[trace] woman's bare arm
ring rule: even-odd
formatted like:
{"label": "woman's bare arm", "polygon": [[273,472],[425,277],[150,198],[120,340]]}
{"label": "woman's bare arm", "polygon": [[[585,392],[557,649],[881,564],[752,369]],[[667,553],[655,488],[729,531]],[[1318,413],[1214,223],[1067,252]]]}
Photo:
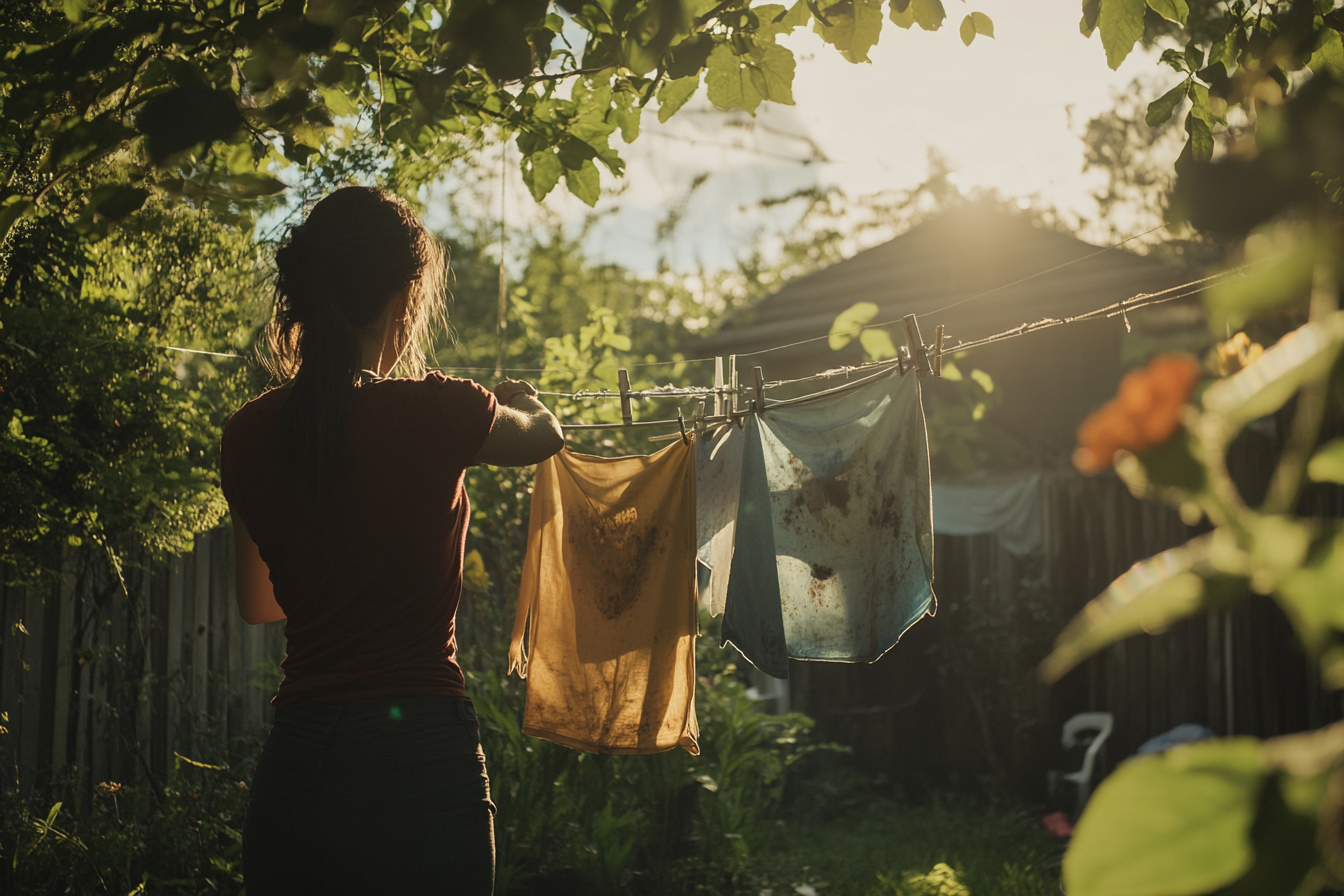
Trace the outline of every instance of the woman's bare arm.
{"label": "woman's bare arm", "polygon": [[474,463],[498,466],[526,466],[536,464],[558,453],[565,445],[564,433],[556,417],[537,399],[535,390],[529,384],[511,380],[500,384],[495,390],[498,400],[493,428],[474,458]]}
{"label": "woman's bare arm", "polygon": [[232,512],[235,545],[236,585],[236,597],[240,612],[245,621],[250,624],[258,624],[286,619],[285,613],[276,602],[268,568],[239,514]]}

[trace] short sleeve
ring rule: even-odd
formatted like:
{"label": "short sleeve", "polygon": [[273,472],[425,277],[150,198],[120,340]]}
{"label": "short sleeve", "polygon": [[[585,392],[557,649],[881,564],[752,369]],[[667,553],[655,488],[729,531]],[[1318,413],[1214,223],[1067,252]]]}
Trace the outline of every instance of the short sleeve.
{"label": "short sleeve", "polygon": [[470,466],[493,427],[497,402],[494,394],[473,380],[452,378],[433,372],[426,377],[425,384],[433,390],[436,403],[443,415],[448,431],[447,449],[450,460],[463,468]]}

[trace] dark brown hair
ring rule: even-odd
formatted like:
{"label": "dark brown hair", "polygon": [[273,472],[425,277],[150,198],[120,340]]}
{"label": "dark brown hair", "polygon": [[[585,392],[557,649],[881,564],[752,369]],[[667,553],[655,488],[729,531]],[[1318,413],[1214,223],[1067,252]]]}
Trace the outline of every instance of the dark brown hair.
{"label": "dark brown hair", "polygon": [[272,373],[289,384],[281,442],[282,454],[310,485],[323,486],[339,457],[346,414],[361,373],[361,334],[376,322],[394,296],[410,284],[405,314],[400,320],[395,345],[402,354],[395,372],[420,378],[425,372],[424,353],[432,340],[435,322],[446,324],[445,289],[445,254],[442,246],[405,202],[387,191],[365,187],[344,187],[319,200],[302,224],[292,227],[284,244],[278,249],[274,315],[265,336]]}

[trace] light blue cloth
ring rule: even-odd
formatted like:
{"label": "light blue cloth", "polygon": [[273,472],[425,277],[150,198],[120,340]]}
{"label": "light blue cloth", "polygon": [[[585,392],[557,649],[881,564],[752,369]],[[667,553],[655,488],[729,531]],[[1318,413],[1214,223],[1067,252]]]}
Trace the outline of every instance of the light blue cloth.
{"label": "light blue cloth", "polygon": [[750,416],[746,425],[736,530],[722,635],[760,670],[779,679],[788,677],[788,658],[871,663],[892,647],[909,627],[932,610],[933,541],[929,463],[925,425],[916,376],[891,376],[839,396]]}
{"label": "light blue cloth", "polygon": [[964,536],[993,533],[1004,548],[1015,555],[1023,556],[1039,549],[1042,541],[1042,518],[1039,474],[1031,474],[1010,482],[971,484],[932,483],[935,529],[938,534]]}
{"label": "light blue cloth", "polygon": [[745,436],[736,424],[729,423],[698,435],[695,444],[697,536],[697,558],[701,567],[710,572],[703,579],[700,591],[702,601],[715,617],[724,611],[734,541]]}

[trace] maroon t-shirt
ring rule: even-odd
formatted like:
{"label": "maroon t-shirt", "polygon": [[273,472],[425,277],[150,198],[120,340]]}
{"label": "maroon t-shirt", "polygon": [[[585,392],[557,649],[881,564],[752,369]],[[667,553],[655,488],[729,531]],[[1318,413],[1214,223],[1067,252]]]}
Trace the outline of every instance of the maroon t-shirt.
{"label": "maroon t-shirt", "polygon": [[311,500],[276,448],[288,389],[274,389],[247,403],[228,420],[222,440],[222,486],[233,512],[240,515],[269,569],[277,601],[286,614],[284,677],[273,703],[278,706],[301,700],[362,702],[411,695],[465,695],[464,678],[456,657],[455,618],[462,589],[462,565],[470,511],[463,476],[494,424],[495,396],[476,383],[432,373],[422,380],[390,379],[363,385],[354,391],[348,419],[346,452],[319,507]]}

